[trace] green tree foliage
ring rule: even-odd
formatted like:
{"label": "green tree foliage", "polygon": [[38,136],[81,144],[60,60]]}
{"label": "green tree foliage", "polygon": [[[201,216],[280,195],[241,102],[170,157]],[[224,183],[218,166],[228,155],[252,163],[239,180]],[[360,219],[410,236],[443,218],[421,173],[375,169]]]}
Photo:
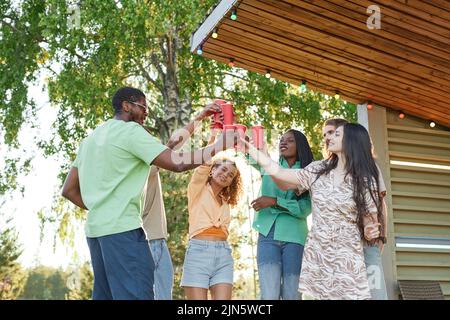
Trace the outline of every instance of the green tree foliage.
{"label": "green tree foliage", "polygon": [[1,0],[0,5],[0,82],[0,122],[3,126],[4,142],[8,145],[13,145],[17,146],[17,137],[19,130],[23,124],[33,118],[36,114],[35,104],[28,96],[28,84],[35,79],[42,53],[39,43],[42,36],[42,28],[39,26],[40,22],[40,16],[44,10],[45,2],[41,1],[24,1],[19,4],[15,1],[9,0]]}
{"label": "green tree foliage", "polygon": [[[19,188],[24,189],[17,182],[18,173],[27,173],[30,169],[31,159],[20,147],[17,139],[20,128],[26,123],[32,123],[36,115],[36,104],[28,97],[28,85],[35,80],[39,69],[40,49],[38,40],[41,36],[41,30],[39,26],[39,16],[44,5],[44,1],[26,1],[18,6],[17,1],[3,0],[0,3],[0,138],[9,148],[7,156],[6,154],[7,148],[0,147],[0,151],[3,159],[0,160],[0,197],[9,191]],[[18,154],[10,151],[16,149],[22,151]]]}
{"label": "green tree foliage", "polygon": [[18,260],[22,252],[21,246],[18,242],[18,237],[14,228],[8,226],[9,221],[7,221],[5,225],[0,222],[0,300],[15,299],[20,295],[23,289],[26,275],[19,263]]}
{"label": "green tree foliage", "polygon": [[86,300],[91,299],[93,284],[93,276],[92,269],[89,262],[85,262],[84,264],[70,268],[69,270],[44,266],[40,266],[24,271],[23,274],[27,274],[27,278],[21,280],[22,288],[20,295],[16,295],[15,298],[30,300],[62,300],[66,299],[71,300]]}
{"label": "green tree foliage", "polygon": [[91,299],[92,295],[93,285],[93,278],[94,280],[92,269],[90,263],[86,262],[81,266],[73,270],[69,275],[67,284],[70,290],[68,294],[66,295],[66,299],[71,300],[87,300]]}
{"label": "green tree foliage", "polygon": [[190,34],[216,1],[212,0],[126,0],[122,1],[106,0],[85,0],[77,4],[64,0],[39,0],[19,1],[3,0],[0,9],[0,33],[1,37],[0,64],[1,79],[0,86],[0,131],[7,145],[16,146],[18,142],[18,132],[25,122],[32,121],[36,115],[35,102],[30,100],[27,87],[36,77],[38,71],[44,71],[47,76],[47,90],[58,115],[54,125],[54,137],[47,141],[40,141],[39,145],[47,156],[57,154],[68,160],[63,165],[64,173],[74,157],[80,141],[92,129],[112,115],[111,98],[117,88],[126,84],[141,87],[147,94],[151,111],[148,123],[155,135],[166,141],[172,131],[187,122],[193,110],[205,102],[203,98],[224,97],[235,102],[236,109],[244,123],[261,122],[270,128],[281,129],[300,124],[308,134],[312,133],[326,111],[333,114],[350,109],[349,116],[354,110],[354,106],[341,108],[340,102],[324,100],[323,95],[309,92],[301,95],[291,85],[252,73],[231,68],[226,65],[191,54],[189,48]]}
{"label": "green tree foliage", "polygon": [[21,294],[20,299],[33,300],[37,299],[40,300],[64,300],[69,293],[69,289],[67,285],[68,274],[62,270],[44,266],[39,266],[28,271],[28,276],[23,293]]}
{"label": "green tree foliage", "polygon": [[178,285],[181,280],[182,269],[187,241],[188,241],[188,217],[187,204],[186,187],[190,181],[191,173],[176,174],[165,171],[161,171],[161,181],[166,212],[168,232],[169,236],[167,242],[171,255],[174,268],[174,280],[173,295],[174,299],[184,299],[184,290]]}
{"label": "green tree foliage", "polygon": [[[239,122],[248,125],[261,123],[266,127],[269,140],[277,139],[284,130],[293,127],[303,130],[311,143],[315,157],[320,158],[320,129],[322,120],[334,115],[356,120],[355,106],[311,91],[300,92],[298,87],[257,74],[235,68],[192,54],[189,46],[190,36],[217,0],[84,0],[73,6],[69,0],[32,0],[22,1],[2,0],[0,7],[0,136],[9,147],[18,147],[18,134],[24,123],[32,122],[38,113],[35,101],[30,100],[27,89],[30,82],[35,80],[39,71],[46,75],[46,89],[57,116],[53,126],[53,136],[48,141],[37,137],[38,145],[45,155],[56,155],[63,159],[60,177],[62,182],[75,155],[80,142],[90,131],[112,115],[111,98],[119,86],[130,85],[141,88],[146,94],[151,111],[146,124],[164,143],[174,130],[186,124],[193,112],[213,98],[224,98],[234,102]],[[190,175],[162,174],[170,237],[169,244],[174,260],[176,281],[179,280],[187,235],[187,216],[185,191]],[[59,224],[58,234],[64,239],[71,234],[70,222],[74,219],[84,219],[84,214],[61,200],[56,200],[51,213],[40,212],[41,220]],[[14,179],[24,166],[18,161],[12,175],[0,175],[0,192],[14,187]],[[180,289],[175,285],[175,296],[182,297]],[[2,165],[12,167],[11,162]]]}

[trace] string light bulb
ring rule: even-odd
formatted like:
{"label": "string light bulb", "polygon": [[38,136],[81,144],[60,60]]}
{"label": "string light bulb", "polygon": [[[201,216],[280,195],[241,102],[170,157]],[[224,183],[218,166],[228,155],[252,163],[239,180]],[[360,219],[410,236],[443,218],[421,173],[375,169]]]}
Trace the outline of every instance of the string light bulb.
{"label": "string light bulb", "polygon": [[265,77],[269,79],[270,77],[271,79],[271,71],[269,70],[267,70],[265,74]]}
{"label": "string light bulb", "polygon": [[203,54],[203,50],[202,45],[200,45],[197,50],[197,54],[200,55],[202,55]]}
{"label": "string light bulb", "polygon": [[230,17],[232,21],[233,19],[233,21],[237,20],[237,9],[233,9],[232,12],[231,16]]}
{"label": "string light bulb", "polygon": [[334,97],[337,101],[340,97],[340,95],[339,91],[336,91]]}
{"label": "string light bulb", "polygon": [[429,124],[430,127],[433,128],[437,125],[436,124],[434,121],[431,121]]}
{"label": "string light bulb", "polygon": [[368,110],[372,110],[373,109],[373,105],[371,101],[369,100],[367,104],[367,108]]}
{"label": "string light bulb", "polygon": [[402,112],[400,112],[398,116],[399,116],[400,119],[404,119],[405,118],[405,114]]}
{"label": "string light bulb", "polygon": [[228,61],[228,66],[233,67],[235,66],[235,59],[234,58],[230,58],[229,63]]}
{"label": "string light bulb", "polygon": [[212,35],[212,38],[217,39],[218,37],[218,28],[214,28]]}
{"label": "string light bulb", "polygon": [[305,92],[307,88],[307,84],[306,80],[302,80],[300,87],[301,92]]}

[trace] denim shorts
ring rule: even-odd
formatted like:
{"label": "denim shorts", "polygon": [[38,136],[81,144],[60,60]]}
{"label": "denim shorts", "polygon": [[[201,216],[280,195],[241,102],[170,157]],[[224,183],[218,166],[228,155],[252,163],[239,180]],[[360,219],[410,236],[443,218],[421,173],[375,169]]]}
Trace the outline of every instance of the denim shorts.
{"label": "denim shorts", "polygon": [[193,287],[209,289],[210,287],[220,283],[233,284],[233,273],[234,263],[230,247],[227,241],[214,241],[191,239],[189,242],[185,257],[181,282],[181,287]]}

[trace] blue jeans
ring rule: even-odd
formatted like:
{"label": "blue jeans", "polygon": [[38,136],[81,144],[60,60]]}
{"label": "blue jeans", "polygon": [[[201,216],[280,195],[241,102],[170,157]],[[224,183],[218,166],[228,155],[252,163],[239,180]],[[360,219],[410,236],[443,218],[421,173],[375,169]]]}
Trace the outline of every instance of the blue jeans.
{"label": "blue jeans", "polygon": [[364,254],[366,266],[367,273],[372,300],[386,300],[388,299],[382,264],[381,256],[381,252],[378,246],[364,246]]}
{"label": "blue jeans", "polygon": [[154,276],[155,281],[154,286],[155,300],[172,300],[172,290],[173,286],[174,276],[173,266],[170,254],[165,239],[156,239],[152,240],[148,240],[155,265],[155,269]]}
{"label": "blue jeans", "polygon": [[94,285],[92,298],[95,300],[153,300],[154,296],[153,292],[154,276],[154,264],[146,236],[142,228],[136,229],[116,234],[87,239],[90,252],[94,275]]}
{"label": "blue jeans", "polygon": [[300,295],[298,290],[302,259],[304,246],[296,243],[278,241],[273,239],[274,233],[274,227],[273,225],[267,237],[259,233],[257,248],[257,259],[261,296],[261,300],[279,300],[280,298],[284,300],[300,300]]}

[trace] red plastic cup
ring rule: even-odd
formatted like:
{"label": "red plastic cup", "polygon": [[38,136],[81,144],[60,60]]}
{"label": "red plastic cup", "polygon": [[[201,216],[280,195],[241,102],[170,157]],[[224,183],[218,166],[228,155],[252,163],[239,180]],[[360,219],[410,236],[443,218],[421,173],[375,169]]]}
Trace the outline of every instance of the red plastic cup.
{"label": "red plastic cup", "polygon": [[264,127],[260,125],[255,125],[257,126],[252,126],[252,134],[253,142],[254,146],[258,149],[262,148],[264,143]]}
{"label": "red plastic cup", "polygon": [[233,125],[234,121],[234,112],[233,105],[230,103],[225,103],[227,104],[222,104],[222,106],[223,122],[224,126],[227,125]]}

